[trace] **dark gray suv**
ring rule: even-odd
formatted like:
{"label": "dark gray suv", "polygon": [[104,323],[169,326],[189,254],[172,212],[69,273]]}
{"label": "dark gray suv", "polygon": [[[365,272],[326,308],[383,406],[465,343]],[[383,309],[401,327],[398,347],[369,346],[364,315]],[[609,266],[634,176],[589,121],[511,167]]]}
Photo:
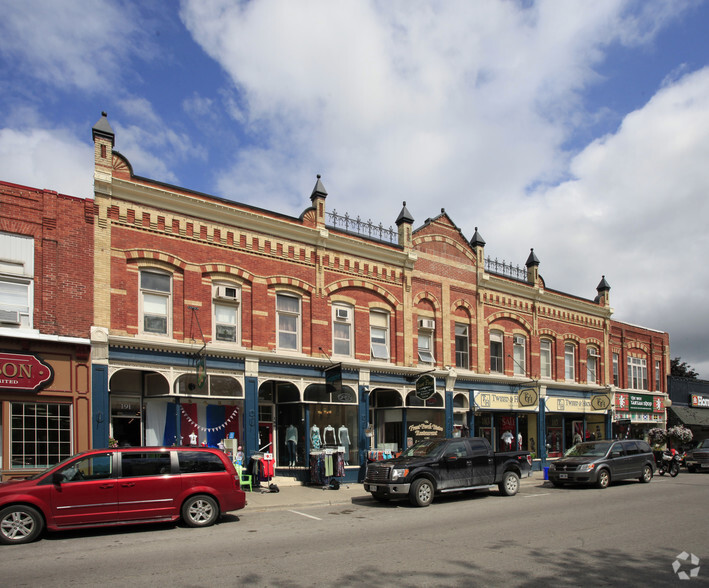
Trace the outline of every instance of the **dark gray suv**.
{"label": "dark gray suv", "polygon": [[648,443],[642,440],[606,440],[604,441],[582,442],[570,448],[563,457],[550,464],[548,472],[549,479],[554,486],[562,486],[567,483],[595,484],[599,488],[605,488],[613,481],[633,478],[645,483],[650,482],[656,469],[654,456]]}

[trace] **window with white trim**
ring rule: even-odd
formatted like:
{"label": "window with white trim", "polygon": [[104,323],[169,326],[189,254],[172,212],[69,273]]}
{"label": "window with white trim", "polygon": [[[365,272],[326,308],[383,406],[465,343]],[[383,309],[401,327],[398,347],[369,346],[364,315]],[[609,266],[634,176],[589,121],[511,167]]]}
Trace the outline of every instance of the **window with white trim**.
{"label": "window with white trim", "polygon": [[628,373],[628,389],[643,390],[648,390],[647,360],[645,358],[633,357],[629,356],[627,365]]}
{"label": "window with white trim", "polygon": [[301,298],[295,295],[284,293],[277,293],[276,298],[277,326],[277,347],[280,349],[298,351],[300,350],[301,315]]}
{"label": "window with white trim", "polygon": [[661,385],[662,381],[661,372],[661,364],[660,360],[655,360],[655,391],[662,391],[662,387]]}
{"label": "window with white trim", "polygon": [[434,364],[435,363],[433,343],[434,327],[434,323],[433,319],[419,319],[418,338],[418,357],[419,363],[430,364]]}
{"label": "window with white trim", "polygon": [[469,369],[469,330],[468,325],[465,324],[455,323],[455,364],[457,368]]}
{"label": "window with white trim", "polygon": [[354,345],[353,342],[353,331],[354,309],[352,306],[340,303],[335,303],[332,308],[333,322],[333,355],[351,357]]}
{"label": "window with white trim", "polygon": [[598,383],[598,362],[600,355],[598,349],[594,347],[587,347],[587,361],[586,365],[587,377],[587,383]]}
{"label": "window with white trim", "polygon": [[141,317],[142,333],[157,335],[171,335],[172,295],[172,276],[166,273],[152,270],[141,270],[140,275]]}
{"label": "window with white trim", "polygon": [[240,343],[240,303],[241,293],[240,288],[232,284],[220,283],[213,284],[213,339],[215,342],[230,343]]}
{"label": "window with white trim", "polygon": [[553,367],[552,356],[552,341],[548,339],[540,339],[540,377],[546,379],[551,379],[553,376],[552,365]]}
{"label": "window with white trim", "polygon": [[575,381],[575,373],[576,351],[576,346],[571,343],[565,343],[565,379],[568,381]]}
{"label": "window with white trim", "polygon": [[389,344],[389,313],[381,310],[374,309],[370,311],[370,338],[371,358],[375,360],[386,361],[390,361]]}
{"label": "window with white trim", "polygon": [[4,233],[0,233],[0,327],[9,328],[24,328],[31,329],[33,325],[34,263],[34,239],[30,237]]}
{"label": "window with white trim", "polygon": [[514,375],[522,376],[526,375],[526,337],[519,335],[514,335],[513,338],[513,371]]}
{"label": "window with white trim", "polygon": [[620,385],[619,366],[619,353],[612,353],[612,363],[613,381],[613,385],[617,387]]}
{"label": "window with white trim", "polygon": [[72,455],[72,404],[32,402],[13,402],[10,406],[10,441],[11,465],[12,469],[31,468],[46,468]]}
{"label": "window with white trim", "polygon": [[497,373],[504,373],[504,349],[503,340],[504,334],[500,331],[494,330],[490,332],[490,371]]}

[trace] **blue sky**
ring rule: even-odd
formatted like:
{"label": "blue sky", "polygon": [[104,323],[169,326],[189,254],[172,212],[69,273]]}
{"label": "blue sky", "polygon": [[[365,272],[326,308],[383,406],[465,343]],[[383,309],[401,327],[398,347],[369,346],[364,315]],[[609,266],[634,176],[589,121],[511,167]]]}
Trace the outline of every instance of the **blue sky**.
{"label": "blue sky", "polygon": [[328,208],[392,225],[404,200],[418,225],[444,208],[469,239],[478,226],[489,255],[522,264],[533,246],[547,287],[591,299],[603,274],[610,284],[616,319],[670,332],[671,350],[709,379],[709,335],[705,297],[709,284],[707,220],[709,204],[709,2],[697,0],[579,0],[446,2],[289,0],[134,1],[0,0],[0,180],[92,198],[92,127],[104,109],[116,134],[116,148],[130,160],[135,174],[298,216],[307,205],[318,172],[328,190]]}

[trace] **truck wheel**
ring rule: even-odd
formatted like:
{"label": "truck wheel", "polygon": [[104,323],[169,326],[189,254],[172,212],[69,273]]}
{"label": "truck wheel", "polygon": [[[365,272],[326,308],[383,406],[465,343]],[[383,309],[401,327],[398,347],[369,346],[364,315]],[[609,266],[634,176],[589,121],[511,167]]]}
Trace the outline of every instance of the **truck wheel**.
{"label": "truck wheel", "polygon": [[520,479],[518,475],[514,472],[508,471],[503,476],[502,482],[498,486],[499,490],[503,495],[508,496],[514,496],[519,491],[520,483]]}
{"label": "truck wheel", "polygon": [[640,478],[640,482],[646,483],[650,482],[653,476],[652,470],[651,466],[647,465],[645,465],[643,469],[643,472],[641,477]]}
{"label": "truck wheel", "polygon": [[409,495],[410,501],[414,506],[425,507],[429,505],[432,502],[434,494],[434,487],[432,482],[425,478],[420,478],[412,484]]}
{"label": "truck wheel", "polygon": [[596,488],[604,489],[608,487],[610,483],[610,475],[608,470],[604,468],[599,471],[596,482]]}
{"label": "truck wheel", "polygon": [[0,543],[7,544],[19,544],[31,542],[38,538],[44,527],[44,520],[42,516],[35,508],[25,505],[18,505],[5,508],[0,511]]}

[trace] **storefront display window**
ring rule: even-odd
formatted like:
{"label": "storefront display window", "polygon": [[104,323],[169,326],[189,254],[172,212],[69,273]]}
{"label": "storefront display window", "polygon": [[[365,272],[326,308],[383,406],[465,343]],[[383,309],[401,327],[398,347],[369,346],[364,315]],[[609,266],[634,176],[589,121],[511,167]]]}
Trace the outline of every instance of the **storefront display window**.
{"label": "storefront display window", "polygon": [[46,468],[72,455],[72,408],[70,404],[47,403],[12,403],[10,419],[11,463],[11,468]]}

